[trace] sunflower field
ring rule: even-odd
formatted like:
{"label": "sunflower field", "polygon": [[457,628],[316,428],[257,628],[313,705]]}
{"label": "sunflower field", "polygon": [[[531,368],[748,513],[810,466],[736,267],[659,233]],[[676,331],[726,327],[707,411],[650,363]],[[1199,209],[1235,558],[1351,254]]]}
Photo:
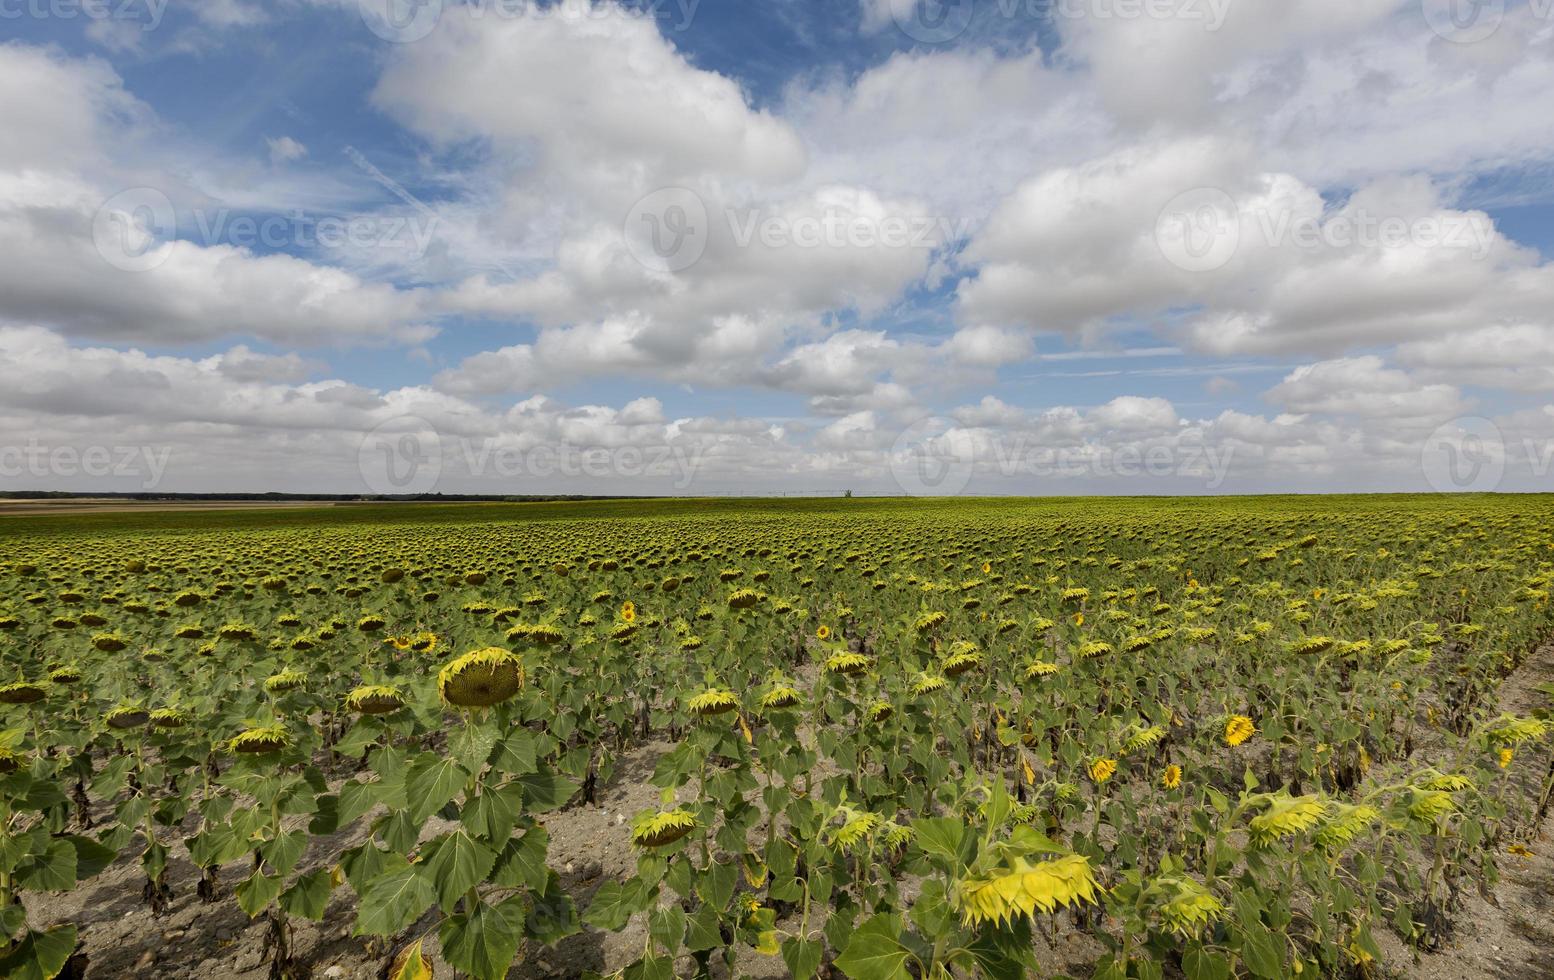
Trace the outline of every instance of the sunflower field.
{"label": "sunflower field", "polygon": [[[1468,897],[1492,892],[1506,863],[1534,846],[1554,785],[1548,698],[1522,712],[1503,711],[1499,693],[1554,629],[1554,504],[1542,497],[1173,500],[680,502],[346,507],[320,510],[0,519],[0,977],[120,976],[87,948],[100,920],[67,899],[114,874],[116,908],[155,921],[185,908],[225,909],[262,941],[261,977],[316,976],[317,959],[296,937],[313,922],[341,919],[346,948],[393,980],[531,975],[558,950],[592,937],[628,937],[574,975],[851,977],[855,980],[1076,975],[1104,978],[1381,977],[1452,945]],[[553,851],[553,837],[631,789],[636,806],[607,827],[629,860],[586,881]]]}

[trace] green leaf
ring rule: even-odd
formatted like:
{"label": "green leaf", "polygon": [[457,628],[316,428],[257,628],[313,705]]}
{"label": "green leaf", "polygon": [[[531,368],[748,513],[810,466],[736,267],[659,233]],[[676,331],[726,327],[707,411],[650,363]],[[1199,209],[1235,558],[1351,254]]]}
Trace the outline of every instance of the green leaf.
{"label": "green leaf", "polygon": [[512,775],[520,775],[534,772],[537,767],[537,744],[533,733],[523,730],[519,730],[510,734],[500,742],[491,758],[491,763],[494,768]]}
{"label": "green leaf", "polygon": [[548,845],[548,834],[543,828],[535,826],[528,829],[522,837],[510,839],[502,850],[491,873],[491,883],[497,886],[510,888],[527,887],[535,891],[543,891],[548,883],[549,870],[546,864],[546,853]]}
{"label": "green leaf", "polygon": [[474,839],[462,828],[441,838],[430,846],[423,864],[425,874],[430,878],[437,893],[439,903],[444,912],[451,912],[459,899],[489,875],[497,859],[497,854],[493,849]]}
{"label": "green leaf", "polygon": [[1264,926],[1243,927],[1239,951],[1249,970],[1256,976],[1271,980],[1278,980],[1285,976],[1284,960],[1279,943],[1273,933]]}
{"label": "green leaf", "polygon": [[49,841],[42,853],[35,853],[18,867],[16,874],[16,883],[22,889],[32,891],[67,891],[75,887],[77,868],[77,850],[69,841],[56,839]]}
{"label": "green leaf", "polygon": [[283,881],[280,876],[264,874],[260,871],[256,871],[235,888],[234,892],[240,907],[252,919],[267,908],[278,896],[282,889]]}
{"label": "green leaf", "polygon": [[964,863],[962,848],[966,829],[963,820],[953,817],[914,819],[911,823],[918,846],[945,870],[955,871]]}
{"label": "green leaf", "polygon": [[854,980],[909,980],[910,975],[905,966],[910,952],[900,943],[901,923],[895,915],[880,913],[873,916],[855,929],[845,950],[837,959],[835,965]]}
{"label": "green leaf", "polygon": [[406,791],[410,811],[418,824],[453,800],[469,778],[469,774],[454,759],[436,756],[431,753],[424,753],[411,765],[406,782]]}
{"label": "green leaf", "polygon": [[260,853],[271,869],[283,876],[287,874],[294,868],[304,852],[307,841],[307,835],[299,831],[281,831],[271,840],[260,846]]}
{"label": "green leaf", "polygon": [[677,903],[654,909],[650,915],[648,929],[651,939],[666,950],[677,951],[684,938],[687,922],[687,915]]}
{"label": "green leaf", "polygon": [[1187,980],[1227,980],[1230,976],[1230,965],[1228,959],[1221,954],[1206,950],[1200,944],[1192,944],[1184,953],[1182,963]]}
{"label": "green leaf", "polygon": [[401,859],[398,867],[379,875],[369,882],[361,897],[355,929],[355,935],[394,935],[411,924],[436,901],[437,895],[432,884],[418,867],[406,863]]}
{"label": "green leaf", "polygon": [[513,961],[522,938],[525,919],[523,901],[520,896],[513,896],[494,906],[479,902],[472,912],[453,915],[444,921],[439,931],[443,956],[452,966],[469,974],[479,980],[503,980]]}
{"label": "green leaf", "polygon": [[641,878],[633,878],[624,884],[614,881],[605,881],[594,894],[593,901],[588,903],[588,911],[583,913],[583,921],[597,929],[613,932],[625,925],[634,913],[643,911],[643,890]]}
{"label": "green leaf", "polygon": [[623,980],[674,980],[673,957],[668,956],[664,957],[645,956],[640,960],[628,966],[623,972]]}
{"label": "green leaf", "polygon": [[781,955],[794,980],[810,980],[816,973],[823,957],[823,944],[817,941],[789,938],[781,944]]}
{"label": "green leaf", "polygon": [[684,941],[686,949],[697,952],[718,948],[724,944],[719,925],[718,910],[712,906],[703,904],[687,918],[688,927]]}
{"label": "green leaf", "polygon": [[279,902],[282,909],[289,915],[316,921],[322,920],[332,888],[328,869],[318,869],[301,876],[281,894]]}
{"label": "green leaf", "polygon": [[465,803],[460,815],[461,821],[475,837],[494,842],[504,842],[510,837],[522,808],[523,796],[521,787],[505,786],[498,788],[486,788],[479,794]]}
{"label": "green leaf", "polygon": [[50,980],[61,972],[75,948],[77,935],[76,926],[67,924],[55,927],[43,932],[29,931],[23,939],[0,960],[0,976],[12,980]]}
{"label": "green leaf", "polygon": [[498,740],[499,733],[493,724],[469,724],[455,732],[448,742],[448,750],[457,761],[466,769],[472,772],[479,772],[492,754],[492,751]]}
{"label": "green leaf", "polygon": [[523,789],[524,802],[528,811],[534,813],[543,813],[557,809],[565,804],[580,789],[580,784],[574,780],[547,770],[518,776],[516,781]]}

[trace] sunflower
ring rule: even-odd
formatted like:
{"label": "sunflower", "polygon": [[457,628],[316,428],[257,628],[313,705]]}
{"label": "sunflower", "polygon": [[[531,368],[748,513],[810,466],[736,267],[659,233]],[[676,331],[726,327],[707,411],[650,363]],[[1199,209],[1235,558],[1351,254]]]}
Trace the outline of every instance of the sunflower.
{"label": "sunflower", "polygon": [[644,811],[638,814],[633,821],[630,839],[634,845],[644,848],[656,848],[671,844],[683,838],[695,829],[697,825],[693,815],[683,809],[678,808],[667,811]]}
{"label": "sunflower", "polygon": [[1180,766],[1176,764],[1170,764],[1165,767],[1161,777],[1161,783],[1164,788],[1173,790],[1179,788],[1182,783],[1182,770]]}
{"label": "sunflower", "polygon": [[188,724],[188,716],[182,711],[176,708],[167,707],[152,711],[149,718],[149,722],[152,727],[166,729],[181,728]]}
{"label": "sunflower", "polygon": [[1498,752],[1498,756],[1497,760],[1500,768],[1505,769],[1509,767],[1514,757],[1514,749],[1510,748],[1501,748]]}
{"label": "sunflower", "polygon": [[1060,671],[1059,665],[1055,663],[1037,660],[1030,663],[1026,669],[1026,678],[1033,679],[1054,675]]}
{"label": "sunflower", "polygon": [[637,615],[634,603],[629,600],[623,603],[620,612],[620,617],[624,623],[630,624],[634,622]]}
{"label": "sunflower", "polygon": [[267,755],[282,751],[291,745],[291,737],[285,728],[280,726],[266,726],[247,729],[231,739],[228,744],[229,752],[254,755]]}
{"label": "sunflower", "polygon": [[872,664],[869,658],[859,653],[845,651],[834,654],[825,662],[824,669],[829,673],[846,676],[856,676],[866,672]]}
{"label": "sunflower", "polygon": [[1017,857],[1009,865],[984,874],[966,878],[955,885],[953,899],[966,926],[978,926],[989,923],[1003,924],[1021,916],[1033,916],[1038,912],[1050,914],[1060,908],[1098,902],[1100,888],[1094,870],[1083,855],[1071,854],[1049,860],[1033,862]]}
{"label": "sunflower", "polygon": [[708,717],[724,714],[737,708],[739,704],[738,697],[729,690],[709,688],[689,698],[685,705],[691,713],[704,717]]}
{"label": "sunflower", "polygon": [[285,669],[266,678],[264,682],[264,688],[267,693],[276,694],[284,694],[304,687],[307,682],[307,676],[304,672],[293,669]]}
{"label": "sunflower", "polygon": [[488,647],[467,653],[447,663],[438,674],[439,694],[446,703],[459,707],[489,707],[511,698],[524,686],[525,676],[522,659],[502,648]]}
{"label": "sunflower", "polygon": [[1224,740],[1227,745],[1233,747],[1241,745],[1254,735],[1256,731],[1255,725],[1250,718],[1242,715],[1233,715],[1226,720],[1224,731]]}
{"label": "sunflower", "polygon": [[42,685],[21,681],[0,685],[0,704],[28,704],[38,702],[46,696],[45,689]]}
{"label": "sunflower", "polygon": [[792,707],[798,703],[800,696],[796,688],[785,684],[776,684],[762,697],[761,704],[762,710],[774,710]]}
{"label": "sunflower", "polygon": [[150,713],[143,708],[131,705],[122,705],[112,709],[104,715],[104,721],[109,727],[120,730],[128,730],[142,727],[149,723],[151,717]]}
{"label": "sunflower", "polygon": [[355,688],[346,695],[345,704],[348,709],[363,714],[372,715],[387,714],[398,710],[407,703],[402,693],[395,687],[383,685],[363,685]]}
{"label": "sunflower", "polygon": [[1090,763],[1087,771],[1091,780],[1098,784],[1102,784],[1111,778],[1117,770],[1117,761],[1109,758],[1097,758]]}
{"label": "sunflower", "polygon": [[831,635],[831,631],[829,626],[822,624],[817,629],[815,634],[818,639],[823,641],[829,639]]}
{"label": "sunflower", "polygon": [[1328,812],[1328,804],[1313,794],[1296,798],[1281,792],[1274,794],[1265,794],[1258,799],[1265,807],[1265,811],[1249,820],[1249,830],[1252,843],[1260,847],[1270,845],[1282,838],[1291,836],[1314,827]]}

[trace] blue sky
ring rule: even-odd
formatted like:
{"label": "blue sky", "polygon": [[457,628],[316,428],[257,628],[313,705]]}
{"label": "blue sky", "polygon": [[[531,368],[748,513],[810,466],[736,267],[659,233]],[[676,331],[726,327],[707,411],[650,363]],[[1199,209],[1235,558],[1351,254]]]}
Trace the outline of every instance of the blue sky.
{"label": "blue sky", "polygon": [[[92,16],[72,0],[0,2],[0,116],[13,145],[0,153],[0,244],[17,259],[0,276],[0,362],[25,383],[0,401],[0,479],[10,488],[373,491],[383,435],[415,430],[433,450],[432,489],[491,492],[922,491],[902,468],[932,458],[954,473],[944,492],[1204,492],[1300,490],[1547,489],[1554,359],[1553,117],[1538,111],[1554,78],[1554,23],[1547,0],[1483,4],[1466,24],[1443,17],[1451,0],[810,0],[611,3],[430,0],[113,0]],[[540,448],[611,455],[674,447],[702,461],[670,474],[613,464],[585,476],[535,473],[524,457]],[[29,462],[23,448],[130,446],[167,459],[158,472],[99,473]],[[499,474],[470,462],[472,446],[507,449],[520,461]],[[1440,475],[1440,460],[1465,451],[1480,463],[1471,481]],[[1164,463],[1141,475],[1114,461],[1152,452]],[[386,8],[412,26],[396,35],[375,18]],[[1206,453],[1230,459],[1221,472],[1194,468]],[[356,240],[317,244],[327,226]]]}

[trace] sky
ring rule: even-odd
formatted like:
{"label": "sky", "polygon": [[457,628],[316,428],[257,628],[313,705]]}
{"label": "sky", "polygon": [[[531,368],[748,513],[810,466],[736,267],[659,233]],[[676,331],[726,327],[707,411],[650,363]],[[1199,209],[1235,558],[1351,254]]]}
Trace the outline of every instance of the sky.
{"label": "sky", "polygon": [[1554,0],[323,0],[0,0],[0,490],[753,494],[1119,494],[1554,489]]}

